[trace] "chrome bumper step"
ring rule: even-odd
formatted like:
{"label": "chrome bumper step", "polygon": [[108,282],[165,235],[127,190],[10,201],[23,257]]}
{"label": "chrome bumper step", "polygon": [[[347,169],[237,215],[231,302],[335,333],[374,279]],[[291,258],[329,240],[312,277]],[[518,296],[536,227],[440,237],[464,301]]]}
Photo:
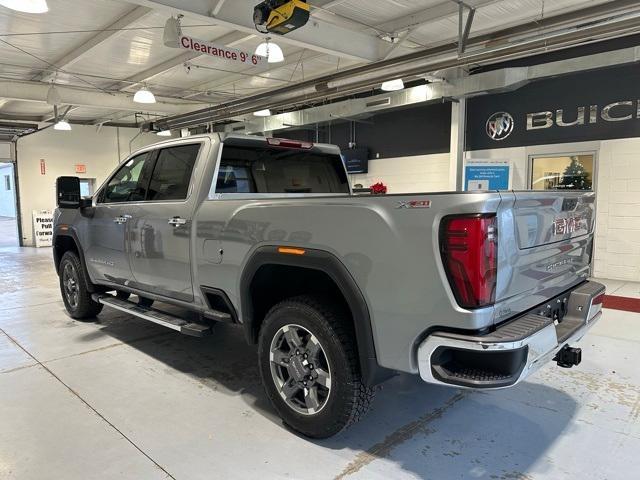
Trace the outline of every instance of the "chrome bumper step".
{"label": "chrome bumper step", "polygon": [[600,319],[605,287],[597,282],[587,281],[568,292],[567,310],[563,320],[557,323],[553,319],[534,313],[535,309],[497,328],[494,332],[484,335],[468,335],[446,332],[434,332],[421,343],[418,349],[418,370],[423,380],[430,383],[453,385],[466,388],[503,388],[517,384],[553,358],[562,366],[578,365],[580,358],[579,349],[562,350],[571,343],[579,341],[590,328]]}
{"label": "chrome bumper step", "polygon": [[112,295],[108,294],[93,294],[91,299],[104,305],[140,318],[177,331],[183,334],[191,336],[200,337],[206,336],[212,334],[212,327],[209,325],[187,321],[182,318],[151,308],[144,307],[130,301],[119,299]]}

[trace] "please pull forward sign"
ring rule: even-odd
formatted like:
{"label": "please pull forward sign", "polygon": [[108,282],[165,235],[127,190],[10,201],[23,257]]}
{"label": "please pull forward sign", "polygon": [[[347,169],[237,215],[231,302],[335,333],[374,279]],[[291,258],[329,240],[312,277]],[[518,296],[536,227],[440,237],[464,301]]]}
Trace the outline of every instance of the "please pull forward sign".
{"label": "please pull forward sign", "polygon": [[179,46],[183,49],[214,57],[234,63],[239,63],[254,66],[260,66],[267,62],[267,58],[232,48],[183,35],[180,38]]}

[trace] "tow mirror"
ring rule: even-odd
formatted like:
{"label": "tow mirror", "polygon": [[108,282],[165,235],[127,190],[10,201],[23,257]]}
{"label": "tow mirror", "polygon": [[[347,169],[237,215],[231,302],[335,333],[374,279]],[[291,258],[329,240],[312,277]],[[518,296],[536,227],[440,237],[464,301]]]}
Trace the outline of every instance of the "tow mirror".
{"label": "tow mirror", "polygon": [[80,208],[81,204],[80,181],[79,177],[62,176],[64,177],[58,177],[56,184],[56,191],[57,205],[59,208],[72,209]]}

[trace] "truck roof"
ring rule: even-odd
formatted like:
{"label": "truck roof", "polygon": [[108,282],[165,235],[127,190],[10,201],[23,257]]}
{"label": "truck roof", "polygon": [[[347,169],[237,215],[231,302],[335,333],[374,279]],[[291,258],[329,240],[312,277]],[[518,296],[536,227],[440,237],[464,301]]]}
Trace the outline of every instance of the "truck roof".
{"label": "truck roof", "polygon": [[[240,144],[246,142],[248,145],[253,144],[266,144],[269,137],[236,133],[218,132],[194,135],[187,137],[168,139],[144,146],[131,153],[130,157],[142,151],[149,150],[165,145],[169,145],[180,141],[207,138],[214,142],[218,141],[223,142],[231,140]],[[333,144],[318,143],[312,143],[314,151],[325,153],[341,154],[339,147]],[[287,137],[276,137],[285,139]],[[297,143],[298,140],[291,140]],[[300,142],[304,144],[309,142]]]}

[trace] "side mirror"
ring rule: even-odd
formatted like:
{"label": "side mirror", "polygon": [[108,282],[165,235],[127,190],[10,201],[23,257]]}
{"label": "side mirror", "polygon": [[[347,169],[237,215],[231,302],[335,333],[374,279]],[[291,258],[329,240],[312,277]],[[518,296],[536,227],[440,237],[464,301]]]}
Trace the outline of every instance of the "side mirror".
{"label": "side mirror", "polygon": [[78,209],[81,205],[80,179],[77,177],[62,176],[64,177],[58,177],[56,184],[56,191],[57,205],[59,208],[72,209]]}

